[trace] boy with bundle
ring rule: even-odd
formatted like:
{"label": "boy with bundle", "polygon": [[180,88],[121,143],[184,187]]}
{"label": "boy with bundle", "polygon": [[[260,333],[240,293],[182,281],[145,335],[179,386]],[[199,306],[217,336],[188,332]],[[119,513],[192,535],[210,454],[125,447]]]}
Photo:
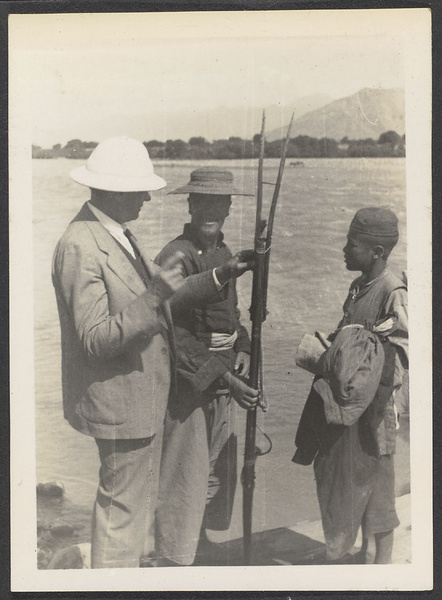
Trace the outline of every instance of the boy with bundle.
{"label": "boy with bundle", "polygon": [[314,470],[326,544],[326,561],[334,563],[346,562],[362,525],[363,544],[356,561],[365,563],[369,536],[374,536],[376,548],[374,563],[391,563],[394,532],[399,523],[395,508],[394,483],[394,459],[397,418],[394,402],[395,393],[401,386],[404,369],[408,368],[408,330],[407,291],[404,282],[393,274],[387,265],[387,259],[398,240],[397,216],[389,208],[371,207],[359,210],[351,223],[344,252],[347,270],[363,272],[353,282],[343,308],[344,314],[337,331],[330,338],[331,346],[320,359],[317,373],[299,425],[296,440],[297,451],[292,461],[301,464],[309,464],[314,460]]}

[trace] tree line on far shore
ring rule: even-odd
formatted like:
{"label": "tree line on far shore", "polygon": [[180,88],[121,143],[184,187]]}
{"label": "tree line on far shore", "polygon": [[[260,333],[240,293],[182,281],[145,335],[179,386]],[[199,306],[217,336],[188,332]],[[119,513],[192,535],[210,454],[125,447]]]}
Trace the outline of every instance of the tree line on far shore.
{"label": "tree line on far shore", "polygon": [[[339,141],[329,138],[318,138],[302,135],[290,139],[288,146],[287,158],[336,158],[369,157],[405,157],[405,135],[401,136],[394,131],[388,131],[381,134],[377,140],[371,138],[355,140],[345,137]],[[260,134],[256,134],[252,140],[245,140],[239,137],[232,137],[211,142],[207,141],[204,137],[192,137],[186,142],[180,139],[163,142],[152,140],[144,143],[152,159],[180,160],[185,159],[191,160],[210,159],[237,159],[256,158],[259,154]],[[61,157],[72,159],[87,159],[98,143],[94,142],[85,142],[78,139],[72,139],[63,148],[60,144],[56,144],[50,149],[44,149],[37,145],[32,146],[32,158],[50,159]],[[280,158],[284,139],[265,143],[265,157],[272,158]]]}

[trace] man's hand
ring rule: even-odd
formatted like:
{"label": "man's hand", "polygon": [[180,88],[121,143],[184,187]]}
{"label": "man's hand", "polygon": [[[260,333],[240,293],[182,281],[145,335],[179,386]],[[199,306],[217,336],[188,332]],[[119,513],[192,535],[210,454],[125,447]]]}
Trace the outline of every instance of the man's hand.
{"label": "man's hand", "polygon": [[249,376],[250,366],[250,355],[245,352],[238,352],[237,357],[235,363],[235,374],[243,378],[247,378]]}
{"label": "man's hand", "polygon": [[250,409],[256,406],[259,398],[259,391],[253,389],[229,372],[227,372],[223,377],[229,387],[231,394],[239,405],[246,410]]}
{"label": "man's hand", "polygon": [[240,251],[233,256],[225,263],[221,266],[215,269],[216,276],[220,284],[223,285],[230,279],[240,277],[245,272],[254,268],[254,250],[243,250],[245,251]]}
{"label": "man's hand", "polygon": [[184,256],[182,252],[178,251],[165,260],[160,271],[155,275],[151,282],[158,300],[162,303],[173,295],[176,291],[182,287],[185,281],[183,275],[181,262]]}

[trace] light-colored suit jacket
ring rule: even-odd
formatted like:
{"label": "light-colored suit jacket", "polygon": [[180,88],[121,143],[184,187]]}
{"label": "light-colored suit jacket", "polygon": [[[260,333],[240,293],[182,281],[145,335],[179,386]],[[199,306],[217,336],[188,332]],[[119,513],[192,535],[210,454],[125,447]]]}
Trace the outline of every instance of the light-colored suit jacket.
{"label": "light-colored suit jacket", "polygon": [[[70,224],[55,249],[52,274],[57,300],[61,330],[63,407],[65,417],[74,428],[88,435],[105,439],[134,439],[152,436],[162,427],[171,383],[170,345],[166,321],[161,307],[151,286],[147,286],[119,245],[85,205]],[[182,302],[192,302],[194,298],[203,295],[210,297],[217,293],[212,274],[208,272],[187,283],[178,294]],[[153,271],[159,267],[150,262]]]}

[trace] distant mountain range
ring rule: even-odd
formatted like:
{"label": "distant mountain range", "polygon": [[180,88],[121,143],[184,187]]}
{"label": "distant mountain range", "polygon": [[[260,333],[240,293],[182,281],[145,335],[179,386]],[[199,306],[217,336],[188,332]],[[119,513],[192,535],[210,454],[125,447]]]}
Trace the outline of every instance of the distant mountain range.
{"label": "distant mountain range", "polygon": [[[65,144],[72,139],[99,142],[107,137],[124,134],[143,141],[158,140],[164,142],[169,139],[187,141],[192,137],[203,137],[210,141],[232,137],[250,139],[261,130],[262,108],[234,108],[224,106],[209,110],[201,110],[150,112],[147,105],[145,114],[137,115],[121,114],[91,122],[81,122],[62,129],[44,129],[35,124],[33,132],[33,144],[48,148],[57,143]],[[400,89],[372,89],[366,88],[353,95],[337,100],[322,94],[311,95],[297,99],[289,106],[273,105],[266,108],[266,137],[270,142],[285,137],[291,114],[296,113],[291,136],[303,135],[318,138],[326,137],[340,140],[346,136],[351,139],[378,138],[381,133],[392,129],[401,135],[405,132],[404,90]]]}
{"label": "distant mountain range", "polygon": [[[332,102],[301,116],[296,116],[292,127],[291,136],[306,135],[316,138],[329,138],[340,140],[346,137],[350,139],[363,139],[370,138],[377,139],[381,133],[391,130],[402,136],[405,132],[405,98],[403,89],[376,89],[364,88],[355,94]],[[270,142],[285,137],[289,123],[284,126],[268,132],[266,137]]]}
{"label": "distant mountain range", "polygon": [[[98,118],[93,121],[79,121],[74,124],[67,124],[63,129],[43,128],[35,123],[32,139],[33,144],[48,148],[57,143],[64,145],[71,139],[80,139],[84,141],[100,141],[111,136],[124,134],[142,141],[158,140],[164,142],[169,139],[181,139],[186,142],[192,137],[203,137],[210,141],[232,137],[240,137],[244,139],[250,139],[261,130],[262,107],[232,107],[222,106],[208,110],[195,110],[177,111],[165,110],[161,112],[151,112],[147,101],[145,113],[136,115],[118,114],[108,118]],[[315,110],[331,102],[332,98],[322,93],[299,98],[289,105],[273,105],[266,108],[266,126],[268,130],[281,127],[289,121],[293,112],[300,116]]]}

